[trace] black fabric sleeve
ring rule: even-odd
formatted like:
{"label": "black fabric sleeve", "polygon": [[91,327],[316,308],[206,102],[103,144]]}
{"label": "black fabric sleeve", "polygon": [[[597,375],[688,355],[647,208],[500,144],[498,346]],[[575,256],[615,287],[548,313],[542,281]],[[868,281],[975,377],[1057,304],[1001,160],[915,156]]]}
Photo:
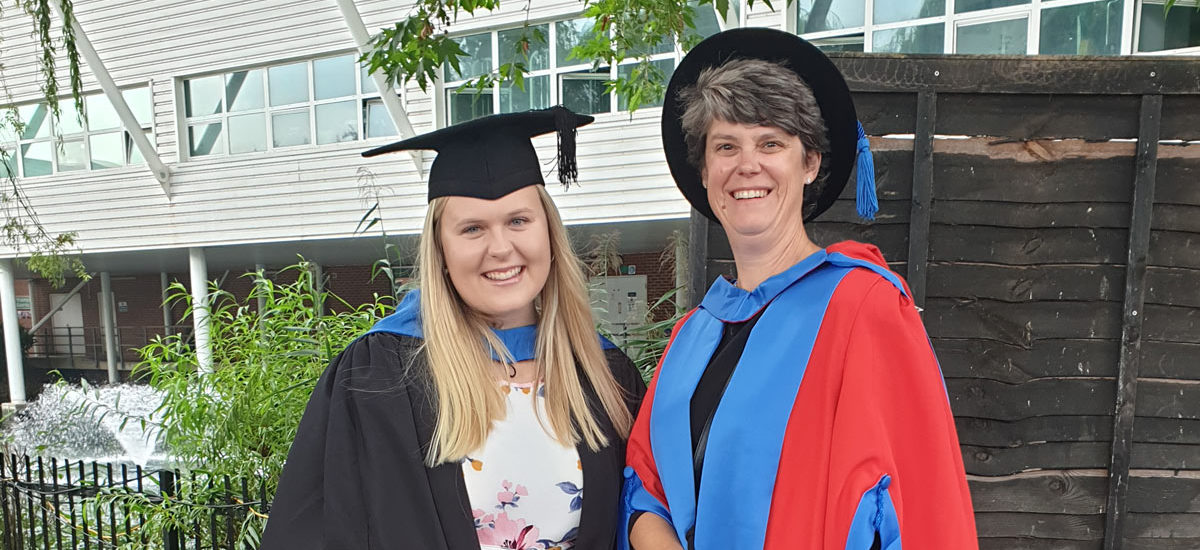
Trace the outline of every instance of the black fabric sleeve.
{"label": "black fabric sleeve", "polygon": [[261,550],[405,548],[448,548],[434,500],[411,401],[414,371],[410,370],[414,347],[405,343],[404,337],[388,334],[370,334],[355,341],[334,360],[318,381],[302,419],[283,472],[263,538]]}
{"label": "black fabric sleeve", "polygon": [[626,403],[632,416],[636,416],[646,392],[646,384],[640,372],[629,357],[619,349],[614,348],[604,350],[611,371],[616,381],[625,393]]}

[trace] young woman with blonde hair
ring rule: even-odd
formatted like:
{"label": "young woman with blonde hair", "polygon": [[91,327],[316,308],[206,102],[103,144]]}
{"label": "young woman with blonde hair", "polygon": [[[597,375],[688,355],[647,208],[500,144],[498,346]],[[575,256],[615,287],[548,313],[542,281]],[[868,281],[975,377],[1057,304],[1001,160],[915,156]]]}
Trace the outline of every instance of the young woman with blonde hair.
{"label": "young woman with blonde hair", "polygon": [[574,131],[592,119],[559,108],[487,117],[368,151],[366,156],[407,149],[438,150],[430,175],[429,207],[421,237],[418,267],[421,290],[408,293],[394,313],[348,347],[322,376],[301,423],[268,522],[263,548],[356,548],[486,549],[611,548],[614,544],[625,441],[645,387],[628,358],[596,333],[580,264],[571,249],[562,221],[544,186],[531,137],[558,129],[560,180],[574,179]]}

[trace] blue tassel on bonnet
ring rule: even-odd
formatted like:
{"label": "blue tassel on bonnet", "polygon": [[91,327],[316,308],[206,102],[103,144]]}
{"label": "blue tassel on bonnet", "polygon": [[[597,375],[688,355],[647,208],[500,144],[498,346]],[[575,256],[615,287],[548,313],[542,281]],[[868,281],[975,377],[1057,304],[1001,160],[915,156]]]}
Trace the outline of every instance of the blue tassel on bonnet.
{"label": "blue tassel on bonnet", "polygon": [[873,220],[879,208],[876,192],[874,166],[868,139],[860,121],[857,125],[857,190],[856,201],[857,213],[862,219]]}

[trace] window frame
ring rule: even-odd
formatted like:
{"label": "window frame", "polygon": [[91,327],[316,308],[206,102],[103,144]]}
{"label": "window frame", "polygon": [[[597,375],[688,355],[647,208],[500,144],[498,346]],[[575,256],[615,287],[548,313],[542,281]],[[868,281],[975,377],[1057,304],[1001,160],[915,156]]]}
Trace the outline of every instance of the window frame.
{"label": "window frame", "polygon": [[[19,113],[22,108],[44,106],[46,113],[46,135],[24,138],[13,130],[16,141],[0,141],[0,148],[9,151],[11,167],[17,172],[13,176],[24,180],[44,178],[126,168],[146,165],[144,157],[140,162],[132,161],[139,152],[131,137],[131,133],[120,120],[117,126],[101,129],[91,129],[92,122],[86,118],[78,121],[79,129],[66,135],[60,127],[63,120],[68,120],[88,111],[87,103],[89,98],[100,97],[115,109],[103,91],[95,91],[82,94],[77,102],[72,96],[59,98],[61,117],[56,125],[46,101],[19,103],[3,107],[3,109],[16,111],[18,119],[25,118]],[[118,165],[98,168],[94,166],[95,160],[92,153],[92,137],[115,135],[121,142],[121,160]],[[46,143],[50,148],[49,160],[50,172],[45,174],[26,175],[26,156],[23,151],[26,146],[34,146]],[[153,89],[148,81],[144,84],[127,86],[117,88],[124,98],[129,91],[145,89],[148,96],[149,120],[138,121],[140,130],[154,143],[155,130]],[[69,142],[80,142],[84,162],[80,167],[63,170],[64,145]]]}
{"label": "window frame", "polygon": [[[177,96],[178,100],[179,148],[180,162],[197,161],[213,158],[232,158],[279,153],[288,153],[398,136],[398,130],[393,122],[393,133],[386,136],[368,136],[367,105],[374,100],[382,103],[382,95],[378,89],[369,92],[364,84],[374,82],[353,50],[340,50],[299,59],[283,60],[272,63],[226,69],[221,71],[196,74],[178,78]],[[354,68],[354,87],[353,94],[331,98],[316,99],[316,62],[349,56]],[[357,138],[320,144],[317,132],[317,111],[320,106],[351,102],[356,117],[355,126]],[[271,68],[305,64],[307,76],[307,100],[271,105]],[[231,111],[226,87],[230,76],[239,72],[262,71],[262,107]],[[209,77],[221,77],[220,109],[217,113],[187,117],[186,87],[188,82]],[[263,150],[233,152],[230,146],[229,119],[241,116],[260,114],[263,118]],[[274,116],[301,112],[308,116],[308,143],[275,146]],[[221,124],[219,151],[196,155],[192,151],[191,128],[210,124]],[[407,95],[402,86],[397,86],[394,90],[404,105]]]}
{"label": "window frame", "polygon": [[[491,40],[491,72],[496,71],[501,66],[499,47],[499,33],[520,28],[547,25],[546,42],[548,65],[546,69],[531,70],[524,77],[527,81],[533,77],[549,76],[549,105],[561,104],[563,80],[612,80],[618,78],[621,67],[638,64],[640,60],[632,60],[606,67],[608,72],[590,72],[593,63],[571,60],[569,65],[559,65],[557,49],[558,23],[585,19],[580,12],[568,15],[533,21],[521,26],[500,26],[474,29],[453,34],[452,38],[459,38],[489,33]],[[450,125],[453,118],[451,96],[460,92],[459,86],[473,78],[462,78],[455,80],[446,80],[447,70],[439,71],[435,86],[436,100],[445,106],[436,118],[441,127]],[[650,55],[648,61],[672,60],[677,65],[683,54],[679,43],[675,41],[670,50]],[[491,86],[492,114],[501,113],[501,88],[512,84],[497,82]],[[629,113],[619,108],[621,98],[612,90],[609,94],[609,110],[591,114],[602,115]],[[727,30],[733,22],[717,13],[715,5],[708,4],[692,7],[700,9],[713,9],[719,30]],[[731,5],[730,11],[736,13],[739,19],[745,18],[745,9],[739,10]],[[472,93],[469,89],[461,92]]]}
{"label": "window frame", "polygon": [[[1140,45],[1142,18],[1142,7],[1148,3],[1146,0],[1126,0],[1126,4],[1132,4],[1132,19],[1131,54],[1145,56],[1168,55],[1200,55],[1200,45],[1169,49],[1149,51],[1139,51]],[[1200,9],[1200,0],[1178,0],[1172,9],[1184,9],[1195,10]],[[1165,5],[1165,0],[1149,2],[1153,5]]]}
{"label": "window frame", "polygon": [[[941,15],[881,24],[874,23],[874,7],[876,2],[894,0],[862,0],[864,4],[864,25],[810,33],[798,33],[798,2],[792,1],[783,12],[783,28],[810,41],[835,38],[862,36],[864,52],[877,52],[874,42],[874,33],[878,31],[943,23],[943,55],[957,54],[957,31],[959,27],[1028,17],[1026,55],[1037,55],[1040,49],[1041,16],[1044,10],[1105,1],[1103,0],[1030,0],[1030,3],[959,13],[955,13],[955,0],[945,0],[945,13]],[[1129,55],[1136,50],[1137,29],[1132,28],[1137,22],[1135,11],[1144,0],[1122,0],[1121,43],[1117,55]],[[1158,54],[1165,52],[1152,52]],[[1194,49],[1200,51],[1200,47]]]}

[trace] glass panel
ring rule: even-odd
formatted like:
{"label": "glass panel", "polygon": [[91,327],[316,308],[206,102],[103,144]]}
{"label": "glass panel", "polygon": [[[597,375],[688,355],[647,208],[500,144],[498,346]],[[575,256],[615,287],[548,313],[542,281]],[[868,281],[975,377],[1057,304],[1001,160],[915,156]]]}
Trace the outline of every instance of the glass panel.
{"label": "glass panel", "polygon": [[863,26],[865,19],[865,3],[861,0],[834,0],[830,1],[812,0],[800,0],[797,9],[797,28],[799,34]]}
{"label": "glass panel", "polygon": [[[675,63],[673,59],[665,59],[651,62],[651,65],[663,74],[661,82],[669,82],[675,67]],[[618,75],[621,77],[627,77],[637,65],[634,64],[623,65],[618,67]],[[640,108],[660,106],[664,103],[661,97],[653,101],[644,101],[640,104]],[[626,98],[618,94],[618,110],[627,110],[628,106],[628,102]]]}
{"label": "glass panel", "polygon": [[94,170],[118,167],[123,165],[124,159],[122,133],[112,132],[113,133],[97,134],[89,136],[89,142],[91,161],[91,168]]}
{"label": "glass panel", "polygon": [[355,95],[354,72],[355,62],[353,53],[331,58],[318,59],[313,62],[314,82],[314,95],[317,100],[337,98]]}
{"label": "glass panel", "polygon": [[358,117],[355,100],[341,102],[316,105],[316,124],[317,144],[323,144],[358,140]]}
{"label": "glass panel", "polygon": [[[714,4],[699,5],[695,0],[689,2],[694,11],[693,24],[695,28],[695,33],[701,38],[706,38],[720,32],[720,25]],[[731,2],[737,4],[736,0],[731,0]]]}
{"label": "glass panel", "polygon": [[[549,69],[549,28],[547,24],[522,28],[512,29],[498,32],[499,63],[503,65],[509,63],[524,63],[527,70],[532,71]],[[523,37],[527,42],[522,42]]]}
{"label": "glass panel", "polygon": [[810,41],[824,52],[864,52],[864,34],[857,34],[848,36],[819,39]]}
{"label": "glass panel", "polygon": [[469,79],[491,72],[492,67],[491,34],[487,32],[453,39],[458,43],[461,49],[467,54],[458,60],[461,72],[456,72],[448,63],[445,69],[446,81],[453,81]]}
{"label": "glass panel", "polygon": [[276,106],[308,101],[310,97],[309,92],[308,65],[304,62],[288,65],[270,67],[268,71],[270,95],[270,105]]}
{"label": "glass panel", "polygon": [[230,153],[242,153],[267,151],[266,124],[265,113],[254,113],[244,115],[232,116],[228,119],[229,129]]}
{"label": "glass panel", "polygon": [[25,144],[21,145],[22,157],[23,173],[25,177],[32,177],[52,174],[52,164],[51,160],[52,152],[52,147],[50,142],[38,142],[40,143]]}
{"label": "glass panel", "polygon": [[0,150],[0,178],[16,177],[18,175],[17,166],[17,162],[14,150],[3,149],[5,150]]}
{"label": "glass panel", "polygon": [[881,24],[921,18],[945,15],[945,0],[888,0],[875,2],[873,12],[875,24]]}
{"label": "glass panel", "polygon": [[[115,109],[104,94],[93,95],[85,96],[85,107],[87,115],[87,125],[90,131],[99,131],[121,127],[121,123]],[[185,81],[185,89],[187,84]]]}
{"label": "glass panel", "polygon": [[73,134],[78,134],[84,131],[78,107],[74,100],[69,99],[65,99],[59,102],[60,112],[60,116],[57,135],[69,136]]}
{"label": "glass panel", "polygon": [[[128,152],[126,156],[126,163],[131,165],[138,164],[144,164],[145,161],[140,152],[133,144],[131,135],[127,132],[123,133],[126,151]],[[152,144],[154,143],[152,131],[148,130],[144,130],[143,133]]]}
{"label": "glass panel", "polygon": [[18,108],[19,117],[24,125],[23,131],[21,133],[21,139],[34,139],[48,137],[50,133],[51,124],[49,106],[45,104],[36,104],[32,105],[23,105]]}
{"label": "glass panel", "polygon": [[1027,50],[1027,39],[1028,21],[1026,17],[1018,19],[971,25],[962,25],[957,28],[956,47],[956,53],[967,54],[1025,54]]}
{"label": "glass panel", "polygon": [[575,59],[570,57],[571,50],[576,46],[585,42],[591,37],[594,20],[587,18],[556,22],[555,54],[556,64],[559,67],[586,63],[586,60]]}
{"label": "glass panel", "polygon": [[211,124],[202,124],[189,126],[188,130],[189,146],[189,152],[190,156],[195,157],[224,153],[224,140],[221,135],[222,131],[222,127],[221,123],[215,123]]}
{"label": "glass panel", "polygon": [[265,104],[264,89],[264,72],[261,68],[256,70],[235,72],[226,75],[226,90],[227,103],[230,112],[242,111],[263,108]]}
{"label": "glass panel", "polygon": [[87,152],[82,139],[75,140],[65,140],[61,143],[61,147],[56,147],[58,160],[58,170],[61,172],[81,170],[87,168]]}
{"label": "glass panel", "polygon": [[311,144],[311,134],[309,120],[309,112],[305,110],[274,114],[272,116],[273,147],[284,147]]}
{"label": "glass panel", "polygon": [[525,110],[546,108],[550,106],[550,75],[530,77],[524,78],[524,91],[509,82],[500,86],[500,112],[505,113],[525,111]]}
{"label": "glass panel", "polygon": [[377,99],[365,100],[364,104],[366,127],[366,138],[393,136],[399,135],[386,109],[381,100]]}
{"label": "glass panel", "polygon": [[187,117],[205,116],[222,112],[221,103],[223,92],[223,76],[219,75],[192,79],[184,81],[185,108]]}
{"label": "glass panel", "polygon": [[[588,114],[607,112],[611,111],[611,102],[610,95],[605,89],[605,82],[607,78],[608,68],[603,68],[599,70],[601,77],[597,79],[591,71],[584,71],[562,75],[560,94],[561,103],[569,109],[577,113]],[[583,75],[583,78],[573,75]]]}
{"label": "glass panel", "polygon": [[955,13],[962,13],[997,8],[1020,5],[1029,4],[1031,0],[955,0],[954,9]]}
{"label": "glass panel", "polygon": [[16,111],[13,107],[0,108],[0,144],[11,146],[20,139],[17,131],[16,126],[18,115]]}
{"label": "glass panel", "polygon": [[361,65],[360,69],[361,89],[364,94],[374,93],[378,91],[373,78],[368,70],[366,65]]}
{"label": "glass panel", "polygon": [[1164,6],[1159,4],[1151,4],[1147,2],[1142,4],[1140,15],[1140,23],[1138,51],[1146,52],[1200,46],[1200,8],[1179,3],[1164,17]]}
{"label": "glass panel", "polygon": [[631,46],[629,49],[627,57],[632,57],[644,55],[651,55],[674,52],[674,40],[668,37],[653,45],[642,44],[646,39],[640,33],[635,31],[626,34],[631,39]]}
{"label": "glass panel", "polygon": [[944,48],[944,24],[936,24],[901,28],[878,31],[873,34],[873,50],[877,52],[941,54]]}
{"label": "glass panel", "polygon": [[[1122,36],[1122,3],[1097,2],[1043,10],[1041,16],[1040,45],[1039,54],[1119,55]],[[1195,11],[1190,7],[1183,7],[1171,11]],[[1196,28],[1200,29],[1200,23]]]}
{"label": "glass panel", "polygon": [[490,89],[480,93],[474,90],[467,90],[461,91],[452,90],[448,92],[448,101],[450,112],[450,123],[455,124],[488,115],[493,114],[492,93]]}
{"label": "glass panel", "polygon": [[[149,88],[147,87],[140,87],[124,90],[122,92],[122,96],[133,113],[139,125],[143,127],[147,127],[153,125],[153,105]],[[89,121],[89,128],[91,128],[90,119]]]}

